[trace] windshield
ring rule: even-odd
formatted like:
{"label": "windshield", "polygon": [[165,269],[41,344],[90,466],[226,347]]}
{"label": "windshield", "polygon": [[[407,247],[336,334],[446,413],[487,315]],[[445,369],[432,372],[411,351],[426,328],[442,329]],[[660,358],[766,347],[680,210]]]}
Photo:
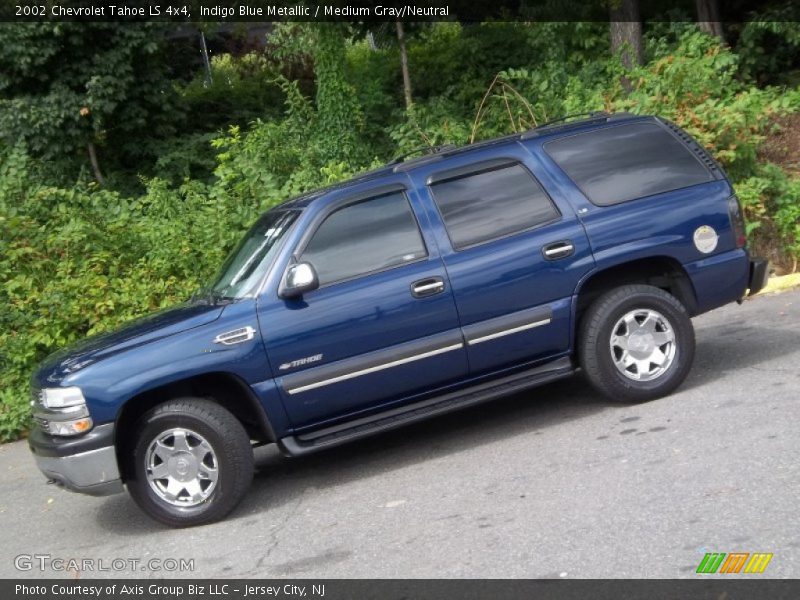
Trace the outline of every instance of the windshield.
{"label": "windshield", "polygon": [[253,295],[269,268],[279,243],[298,215],[297,211],[280,210],[267,212],[259,219],[225,261],[210,286],[203,289],[207,295],[222,299],[237,299]]}

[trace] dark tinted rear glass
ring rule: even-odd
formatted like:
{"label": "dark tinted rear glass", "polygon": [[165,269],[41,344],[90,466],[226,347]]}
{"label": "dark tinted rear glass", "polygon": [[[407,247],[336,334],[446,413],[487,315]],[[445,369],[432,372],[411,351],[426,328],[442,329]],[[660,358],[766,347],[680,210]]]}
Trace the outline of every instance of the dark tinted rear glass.
{"label": "dark tinted rear glass", "polygon": [[633,123],[575,135],[545,143],[545,150],[594,204],[609,205],[710,181],[712,176],[687,148],[671,134],[655,123]]}
{"label": "dark tinted rear glass", "polygon": [[520,232],[553,220],[559,217],[559,213],[540,185],[521,164],[512,164],[506,167],[472,174],[436,183],[431,186],[434,198],[443,219],[453,247],[457,249]]}

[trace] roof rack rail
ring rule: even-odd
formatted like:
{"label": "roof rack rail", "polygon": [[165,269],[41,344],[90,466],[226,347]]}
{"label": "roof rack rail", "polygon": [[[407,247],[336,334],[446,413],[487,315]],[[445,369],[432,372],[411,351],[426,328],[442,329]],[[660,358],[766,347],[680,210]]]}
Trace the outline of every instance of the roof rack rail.
{"label": "roof rack rail", "polygon": [[[524,132],[520,136],[520,140],[527,140],[552,131],[558,129],[583,126],[584,125],[606,121],[624,116],[629,116],[628,113],[609,113],[605,111],[592,111],[588,112],[570,114],[547,122]],[[574,121],[568,121],[571,119],[576,119],[581,117],[587,117]]]}
{"label": "roof rack rail", "polygon": [[564,122],[570,119],[581,117],[597,118],[598,117],[606,117],[610,116],[610,113],[603,111],[586,111],[588,112],[573,113],[548,121],[534,128],[542,128],[550,126],[554,124]]}
{"label": "roof rack rail", "polygon": [[424,152],[423,156],[431,155],[449,151],[457,148],[457,146],[452,144],[446,144],[442,145],[438,145],[434,146],[430,145],[421,146],[413,149],[392,159],[386,166],[390,166],[399,164],[405,162],[407,158],[420,152]]}

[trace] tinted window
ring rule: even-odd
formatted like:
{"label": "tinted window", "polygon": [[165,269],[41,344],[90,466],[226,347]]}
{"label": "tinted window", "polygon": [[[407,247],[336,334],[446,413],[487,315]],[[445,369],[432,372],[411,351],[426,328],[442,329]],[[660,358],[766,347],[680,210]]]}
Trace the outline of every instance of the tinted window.
{"label": "tinted window", "polygon": [[506,167],[431,184],[431,190],[454,248],[461,248],[519,232],[553,220],[560,215],[540,185],[522,165],[517,164]]}
{"label": "tinted window", "polygon": [[331,214],[316,231],[302,255],[301,260],[310,262],[317,271],[321,285],[396,266],[426,256],[426,251],[417,224],[408,201],[402,193],[393,193],[344,207]]}
{"label": "tinted window", "polygon": [[234,252],[229,255],[210,286],[201,290],[200,294],[210,293],[220,297],[242,298],[254,293],[272,263],[273,256],[281,241],[297,216],[296,211],[273,210],[262,216],[241,241]]}
{"label": "tinted window", "polygon": [[545,150],[594,204],[610,205],[646,196],[710,181],[712,177],[708,171],[683,144],[667,131],[655,123],[635,123],[575,135],[545,143]]}

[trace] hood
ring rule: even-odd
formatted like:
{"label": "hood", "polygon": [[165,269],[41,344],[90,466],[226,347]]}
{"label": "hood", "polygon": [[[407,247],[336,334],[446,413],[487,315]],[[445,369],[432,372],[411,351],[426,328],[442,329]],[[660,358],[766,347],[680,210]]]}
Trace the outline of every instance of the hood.
{"label": "hood", "polygon": [[187,303],[161,311],[133,321],[114,331],[90,337],[76,344],[56,352],[42,362],[35,377],[39,384],[55,383],[99,360],[130,349],[210,323],[218,319],[224,310],[224,305],[219,305],[204,303]]}

